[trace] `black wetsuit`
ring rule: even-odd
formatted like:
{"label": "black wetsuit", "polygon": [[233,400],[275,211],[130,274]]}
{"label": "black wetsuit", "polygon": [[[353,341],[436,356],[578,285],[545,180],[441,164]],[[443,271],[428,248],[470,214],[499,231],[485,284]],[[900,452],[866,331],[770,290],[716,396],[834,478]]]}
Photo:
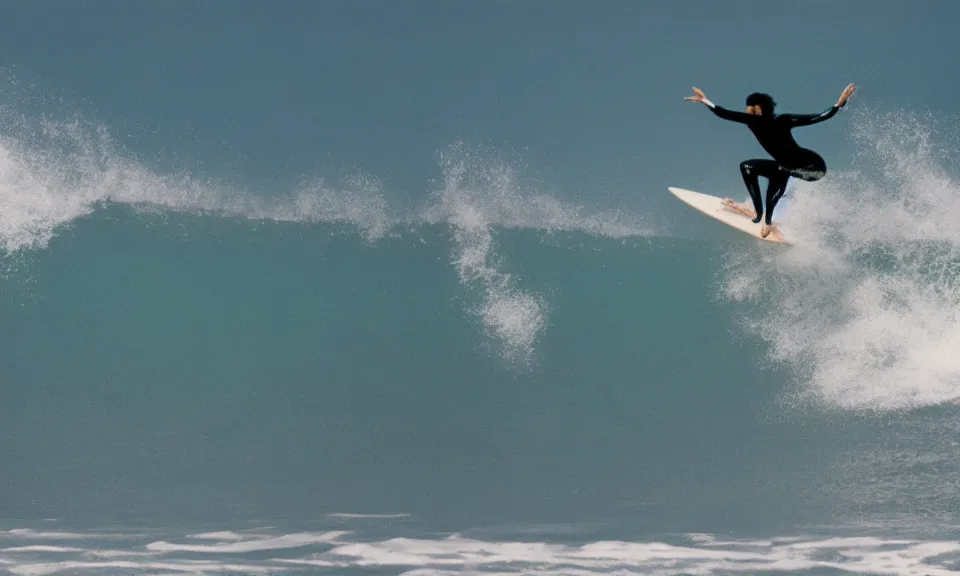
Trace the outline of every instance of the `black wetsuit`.
{"label": "black wetsuit", "polygon": [[770,226],[774,208],[786,189],[789,177],[793,176],[808,181],[820,180],[826,173],[825,161],[813,151],[800,147],[795,141],[791,133],[792,128],[810,125],[827,120],[836,114],[840,107],[833,106],[820,114],[798,114],[756,115],[730,110],[717,106],[708,106],[720,118],[746,124],[764,148],[774,159],[754,159],[743,162],[740,166],[743,178],[754,205],[757,216],[753,221],[759,223],[763,213],[758,178],[762,176],[768,179],[765,221]]}

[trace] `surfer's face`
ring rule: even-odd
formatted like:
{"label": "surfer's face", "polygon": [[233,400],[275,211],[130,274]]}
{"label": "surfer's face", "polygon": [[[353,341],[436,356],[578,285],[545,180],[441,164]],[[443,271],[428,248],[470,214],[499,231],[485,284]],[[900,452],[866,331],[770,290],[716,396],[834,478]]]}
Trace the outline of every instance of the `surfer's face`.
{"label": "surfer's face", "polygon": [[746,107],[746,112],[751,115],[762,115],[762,110],[760,106],[758,105],[751,105]]}

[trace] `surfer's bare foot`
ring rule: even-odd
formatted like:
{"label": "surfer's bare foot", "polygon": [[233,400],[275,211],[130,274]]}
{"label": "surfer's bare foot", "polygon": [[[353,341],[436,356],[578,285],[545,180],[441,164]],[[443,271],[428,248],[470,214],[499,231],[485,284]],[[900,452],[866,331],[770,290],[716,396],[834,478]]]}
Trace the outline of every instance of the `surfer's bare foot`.
{"label": "surfer's bare foot", "polygon": [[773,238],[780,242],[784,242],[784,238],[778,227],[774,225],[769,226],[763,223],[760,234],[763,239],[772,234]]}

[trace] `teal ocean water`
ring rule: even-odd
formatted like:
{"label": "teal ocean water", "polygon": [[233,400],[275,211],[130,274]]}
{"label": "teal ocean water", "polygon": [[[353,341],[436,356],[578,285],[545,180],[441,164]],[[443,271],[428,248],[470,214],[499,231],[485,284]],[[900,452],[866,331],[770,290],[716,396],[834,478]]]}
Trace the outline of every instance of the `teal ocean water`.
{"label": "teal ocean water", "polygon": [[[324,62],[344,100],[323,126],[345,151],[306,169],[311,150],[281,114],[298,106],[277,53],[203,53],[226,74],[177,107],[196,76],[181,68],[180,90],[141,101],[132,86],[162,73],[165,52],[116,51],[145,58],[133,82],[106,88],[90,68],[89,84],[6,69],[0,101],[0,573],[34,576],[53,574],[344,574],[584,576],[607,574],[955,574],[960,572],[960,277],[960,210],[955,123],[907,107],[859,101],[830,124],[836,141],[820,143],[832,170],[821,183],[796,183],[781,222],[794,247],[762,243],[694,212],[667,194],[667,184],[742,198],[735,151],[715,145],[733,137],[698,108],[682,108],[704,141],[689,149],[640,143],[635,157],[603,135],[624,120],[615,115],[586,122],[561,105],[536,126],[536,101],[553,102],[517,79],[529,70],[494,67],[512,41],[536,45],[536,30],[450,69],[462,98],[456,107],[425,79],[437,52],[397,64],[417,40],[395,41],[372,73],[358,54]],[[250,93],[222,99],[242,61],[276,76],[241,75],[252,90],[277,90],[270,112]],[[393,103],[382,116],[424,125],[424,133],[355,120],[370,100]],[[441,26],[446,9],[422,7],[425,26],[452,42],[475,29]],[[483,79],[489,67],[516,80],[500,108],[479,106],[500,97]],[[383,100],[341,84],[368,72],[386,83]],[[376,21],[381,38],[394,30],[368,8],[327,26]],[[263,142],[262,156],[210,143],[230,132],[237,142]],[[510,138],[470,137],[486,115],[488,127],[513,122]],[[293,41],[298,21],[280,8],[253,29],[268,30],[282,19]],[[238,46],[173,25],[166,29],[208,46]],[[176,127],[221,122],[217,138]],[[96,104],[62,95],[60,82],[75,92],[102,93]],[[614,84],[591,83],[593,97],[617,99]],[[82,68],[86,47],[58,56]],[[474,26],[501,26],[497,6]],[[458,137],[430,122],[462,120]],[[298,149],[286,164],[283,145]],[[232,113],[217,114],[217,97]]]}

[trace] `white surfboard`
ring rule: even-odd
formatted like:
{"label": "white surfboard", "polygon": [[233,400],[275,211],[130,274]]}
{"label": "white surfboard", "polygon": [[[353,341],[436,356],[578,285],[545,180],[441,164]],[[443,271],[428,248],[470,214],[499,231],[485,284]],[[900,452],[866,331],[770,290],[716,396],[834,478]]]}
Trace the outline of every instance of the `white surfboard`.
{"label": "white surfboard", "polygon": [[[695,209],[711,217],[761,240],[790,245],[789,241],[777,239],[775,234],[769,234],[766,238],[762,238],[760,234],[762,223],[755,223],[748,217],[724,205],[722,198],[676,187],[668,187],[669,191],[681,200]],[[781,234],[785,235],[783,229],[779,227]],[[775,225],[779,223],[774,221]]]}

